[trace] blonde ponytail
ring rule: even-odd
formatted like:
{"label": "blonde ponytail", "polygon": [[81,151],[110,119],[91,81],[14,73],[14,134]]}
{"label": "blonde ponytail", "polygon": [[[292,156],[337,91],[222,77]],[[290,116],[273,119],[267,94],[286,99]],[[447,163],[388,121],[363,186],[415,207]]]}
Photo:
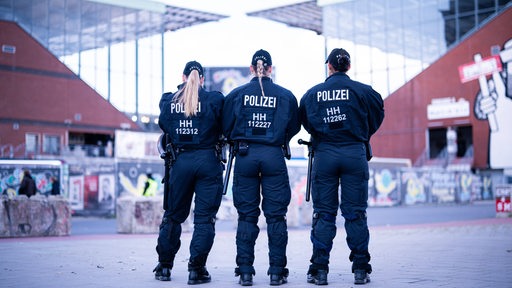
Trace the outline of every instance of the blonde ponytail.
{"label": "blonde ponytail", "polygon": [[266,96],[265,95],[262,82],[262,78],[265,74],[265,70],[264,67],[263,62],[261,59],[257,61],[256,72],[256,74],[259,80],[260,87],[262,92],[262,96]]}
{"label": "blonde ponytail", "polygon": [[183,88],[178,95],[179,99],[179,103],[183,104],[184,110],[185,117],[196,116],[199,102],[199,98],[200,80],[199,72],[196,70],[192,70],[188,77],[186,82]]}

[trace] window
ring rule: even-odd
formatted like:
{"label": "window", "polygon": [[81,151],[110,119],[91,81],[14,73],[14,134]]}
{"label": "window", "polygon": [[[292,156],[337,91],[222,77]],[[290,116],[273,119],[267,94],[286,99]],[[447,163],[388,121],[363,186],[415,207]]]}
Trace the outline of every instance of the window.
{"label": "window", "polygon": [[456,127],[457,137],[457,152],[456,157],[473,157],[473,138],[472,127],[470,126],[458,126],[460,127]]}
{"label": "window", "polygon": [[43,138],[43,153],[46,154],[55,155],[59,155],[60,153],[60,136],[58,135],[44,135]]}
{"label": "window", "polygon": [[445,157],[446,152],[447,140],[446,136],[447,130],[446,128],[433,128],[429,129],[429,157],[430,159],[434,159],[440,157]]}
{"label": "window", "polygon": [[[447,133],[448,129],[444,127],[442,128],[433,128],[429,129],[428,139],[429,143],[429,158],[432,159],[446,157],[448,148]],[[473,135],[471,126],[457,126],[455,127],[450,127],[457,133],[455,138],[456,144],[455,157],[459,158],[468,157],[473,157]]]}
{"label": "window", "polygon": [[25,149],[26,153],[35,154],[39,152],[39,134],[31,133],[27,133],[25,137]]}

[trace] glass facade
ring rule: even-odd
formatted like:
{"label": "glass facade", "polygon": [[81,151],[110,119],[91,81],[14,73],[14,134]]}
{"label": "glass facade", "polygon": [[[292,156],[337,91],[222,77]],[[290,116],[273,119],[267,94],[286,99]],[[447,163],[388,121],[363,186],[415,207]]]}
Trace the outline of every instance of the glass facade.
{"label": "glass facade", "polygon": [[[201,23],[219,20],[225,16],[167,6],[153,1],[137,0],[126,1],[120,6],[119,1],[103,0],[0,0],[0,19],[16,22],[115,107],[129,115],[136,121],[147,118],[141,115],[158,115],[158,98],[164,90],[165,60],[166,32]],[[350,72],[357,80],[370,84],[385,97],[422,71],[470,32],[482,25],[487,19],[511,1],[504,0],[318,0],[317,4],[322,7],[322,31],[325,37],[327,50],[340,46],[348,50],[352,57],[352,68]]]}
{"label": "glass facade", "polygon": [[225,18],[224,16],[164,5],[156,2],[143,0],[118,1],[106,0],[0,0],[0,20],[14,21],[58,58],[91,87],[119,110],[131,116],[134,121],[152,121],[159,112],[158,102],[164,88],[163,80],[165,76],[164,61],[164,34],[168,31],[173,31],[193,25]]}
{"label": "glass facade", "polygon": [[351,54],[352,66],[350,73],[358,80],[370,84],[385,97],[411,79],[447,52],[449,48],[465,38],[467,34],[480,27],[490,17],[507,5],[511,1],[499,0],[373,0],[323,1],[319,0],[319,5],[323,6],[323,32],[326,38],[327,52],[336,47],[343,47]]}
{"label": "glass facade", "polygon": [[[162,38],[157,35],[164,32],[165,5],[151,7],[147,10],[110,5],[92,1],[72,0],[0,0],[0,19],[15,21],[65,64],[83,80],[118,109],[128,114],[154,114],[158,109],[158,99],[152,99],[161,95],[162,81]],[[150,55],[150,60],[141,61],[139,54]],[[157,37],[149,37],[156,33]]]}

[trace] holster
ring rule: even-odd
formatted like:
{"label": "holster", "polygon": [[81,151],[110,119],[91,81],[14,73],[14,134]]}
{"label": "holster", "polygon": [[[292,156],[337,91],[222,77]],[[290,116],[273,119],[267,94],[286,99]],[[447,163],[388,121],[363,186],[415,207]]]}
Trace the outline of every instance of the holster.
{"label": "holster", "polygon": [[227,150],[229,149],[227,144],[225,141],[221,141],[216,144],[215,149],[216,155],[219,161],[223,163],[226,163],[227,161]]}
{"label": "holster", "polygon": [[367,161],[370,161],[372,159],[373,155],[371,146],[369,142],[368,140],[368,142],[364,142],[366,150],[366,157]]}
{"label": "holster", "polygon": [[285,158],[289,160],[291,159],[291,151],[290,146],[288,140],[282,147],[283,153]]}

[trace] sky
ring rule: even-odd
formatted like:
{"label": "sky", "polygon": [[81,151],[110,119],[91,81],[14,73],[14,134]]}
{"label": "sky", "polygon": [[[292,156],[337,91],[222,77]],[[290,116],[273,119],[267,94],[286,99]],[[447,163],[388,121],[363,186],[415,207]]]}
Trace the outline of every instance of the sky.
{"label": "sky", "polygon": [[[313,86],[325,80],[326,76],[325,61],[326,57],[325,38],[313,31],[288,26],[284,24],[258,17],[248,17],[246,13],[288,5],[306,1],[304,0],[156,0],[168,5],[224,15],[230,17],[219,21],[206,23],[178,30],[166,36],[171,38],[172,45],[167,45],[165,49],[174,49],[173,53],[168,53],[166,63],[174,63],[171,69],[166,71],[166,78],[164,87],[166,91],[174,91],[176,86],[181,83],[181,75],[186,62],[193,60],[200,62],[204,67],[245,67],[249,68],[252,55],[259,49],[267,50],[272,56],[274,76],[274,82],[290,90],[297,97],[298,103],[304,93]],[[297,138],[309,139],[309,134],[303,129],[290,141],[291,147],[298,147]]]}
{"label": "sky", "polygon": [[166,90],[174,88],[181,80],[181,74],[185,63],[191,60],[196,60],[206,67],[249,67],[252,55],[259,49],[266,49],[272,56],[275,75],[274,82],[292,91],[298,99],[312,86],[325,80],[325,41],[323,36],[317,35],[314,31],[290,27],[280,23],[257,17],[248,17],[245,13],[282,6],[305,1],[289,0],[260,0],[256,1],[242,0],[158,0],[169,5],[229,16],[231,17],[219,21],[206,23],[182,29],[169,34],[173,45],[165,48],[175,50],[167,55],[169,62],[177,64],[167,74],[168,79],[165,84]]}

